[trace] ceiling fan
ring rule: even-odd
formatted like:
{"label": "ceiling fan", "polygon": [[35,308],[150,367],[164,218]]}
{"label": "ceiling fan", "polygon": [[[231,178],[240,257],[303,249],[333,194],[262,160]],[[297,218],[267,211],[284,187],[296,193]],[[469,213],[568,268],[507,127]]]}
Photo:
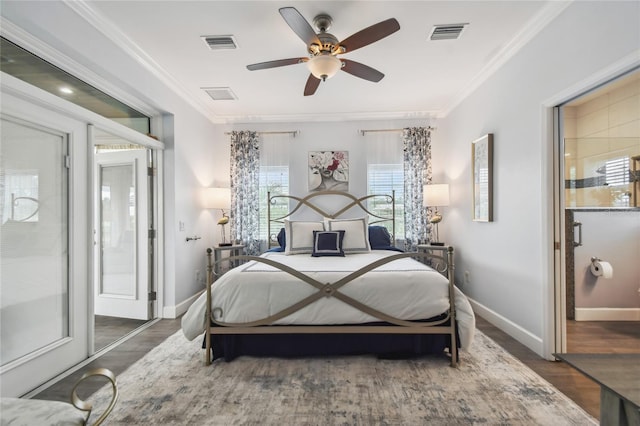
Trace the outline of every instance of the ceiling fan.
{"label": "ceiling fan", "polygon": [[368,66],[358,62],[346,59],[338,58],[337,55],[347,53],[368,45],[392,34],[400,29],[398,21],[393,18],[380,22],[364,29],[339,42],[335,36],[326,32],[331,27],[332,19],[329,15],[323,14],[316,16],[312,22],[320,33],[316,33],[306,19],[293,6],[279,9],[280,14],[295,33],[304,41],[307,46],[309,57],[291,58],[264,62],[248,65],[247,69],[253,71],[302,63],[306,63],[311,73],[306,83],[304,91],[305,96],[313,95],[321,82],[331,77],[341,70],[360,78],[377,83],[383,78],[384,74]]}

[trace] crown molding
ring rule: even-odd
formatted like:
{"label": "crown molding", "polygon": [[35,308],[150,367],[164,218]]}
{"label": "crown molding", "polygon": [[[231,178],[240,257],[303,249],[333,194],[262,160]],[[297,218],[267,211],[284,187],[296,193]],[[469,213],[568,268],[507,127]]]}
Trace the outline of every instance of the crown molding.
{"label": "crown molding", "polygon": [[217,121],[216,114],[211,107],[190,94],[178,81],[132,40],[121,31],[111,22],[93,8],[84,0],[63,0],[66,5],[96,29],[117,45],[128,55],[158,79],[166,86],[182,99],[203,115],[207,119],[214,123]]}
{"label": "crown molding", "polygon": [[242,124],[296,122],[335,122],[385,120],[433,119],[437,117],[437,113],[432,111],[408,111],[404,112],[385,112],[347,113],[307,114],[269,115],[251,116],[245,116],[241,115],[235,116],[219,116],[215,119],[217,124]]}
{"label": "crown molding", "polygon": [[500,50],[486,66],[482,68],[478,74],[472,79],[468,85],[455,96],[450,104],[440,112],[439,117],[444,118],[457,106],[495,73],[499,69],[506,63],[530,41],[546,27],[568,7],[576,0],[567,0],[565,1],[551,1],[531,19],[527,25],[507,44]]}

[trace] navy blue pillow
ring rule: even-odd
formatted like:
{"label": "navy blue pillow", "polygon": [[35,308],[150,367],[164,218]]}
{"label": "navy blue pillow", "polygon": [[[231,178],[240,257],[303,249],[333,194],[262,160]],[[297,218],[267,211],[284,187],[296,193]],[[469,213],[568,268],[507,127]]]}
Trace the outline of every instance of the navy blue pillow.
{"label": "navy blue pillow", "polygon": [[286,228],[282,227],[277,236],[277,240],[281,248],[284,249],[286,248],[286,240],[285,229]]}
{"label": "navy blue pillow", "polygon": [[391,236],[386,227],[377,225],[371,225],[368,230],[369,238],[371,249],[386,249],[392,245]]}
{"label": "navy blue pillow", "polygon": [[343,248],[343,242],[345,231],[343,230],[338,230],[336,231],[313,231],[314,240],[312,255],[313,257],[330,256],[339,256],[344,257],[345,255]]}

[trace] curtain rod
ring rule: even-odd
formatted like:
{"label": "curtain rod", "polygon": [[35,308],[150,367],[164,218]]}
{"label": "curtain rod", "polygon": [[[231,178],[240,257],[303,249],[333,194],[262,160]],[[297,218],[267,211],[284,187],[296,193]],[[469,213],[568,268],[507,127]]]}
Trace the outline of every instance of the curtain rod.
{"label": "curtain rod", "polygon": [[[255,133],[262,134],[290,134],[294,136],[292,137],[296,137],[299,132],[300,131],[297,130],[293,131],[259,131]],[[225,132],[225,135],[229,135],[232,133],[230,132]]]}
{"label": "curtain rod", "polygon": [[[405,129],[401,128],[398,128],[394,129],[371,129],[359,130],[359,134],[360,132],[363,137],[366,133],[383,132],[401,132]],[[436,127],[434,127],[428,126],[427,128],[431,130],[436,130]]]}

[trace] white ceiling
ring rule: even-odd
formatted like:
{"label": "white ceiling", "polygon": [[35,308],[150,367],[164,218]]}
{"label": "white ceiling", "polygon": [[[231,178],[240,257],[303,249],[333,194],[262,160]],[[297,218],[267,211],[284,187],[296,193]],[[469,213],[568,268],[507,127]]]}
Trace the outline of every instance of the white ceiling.
{"label": "white ceiling", "polygon": [[[285,121],[306,120],[437,117],[445,114],[560,12],[568,2],[540,1],[290,1],[88,1],[77,11],[153,70],[182,96],[217,122]],[[309,74],[305,64],[255,71],[247,70],[246,65],[265,61],[306,56],[306,46],[279,14],[278,8],[293,6],[311,23],[317,14],[326,13],[334,19],[329,32],[341,40],[364,28],[392,17],[397,19],[401,27],[399,31],[377,42],[342,56],[370,66],[384,73],[385,77],[377,84],[341,72],[321,84],[314,96],[303,97],[303,89]],[[459,40],[429,41],[429,35],[434,25],[468,23]],[[205,35],[233,35],[239,49],[211,51],[200,37]],[[237,96],[237,100],[214,101],[203,91],[204,87],[229,87]]]}

